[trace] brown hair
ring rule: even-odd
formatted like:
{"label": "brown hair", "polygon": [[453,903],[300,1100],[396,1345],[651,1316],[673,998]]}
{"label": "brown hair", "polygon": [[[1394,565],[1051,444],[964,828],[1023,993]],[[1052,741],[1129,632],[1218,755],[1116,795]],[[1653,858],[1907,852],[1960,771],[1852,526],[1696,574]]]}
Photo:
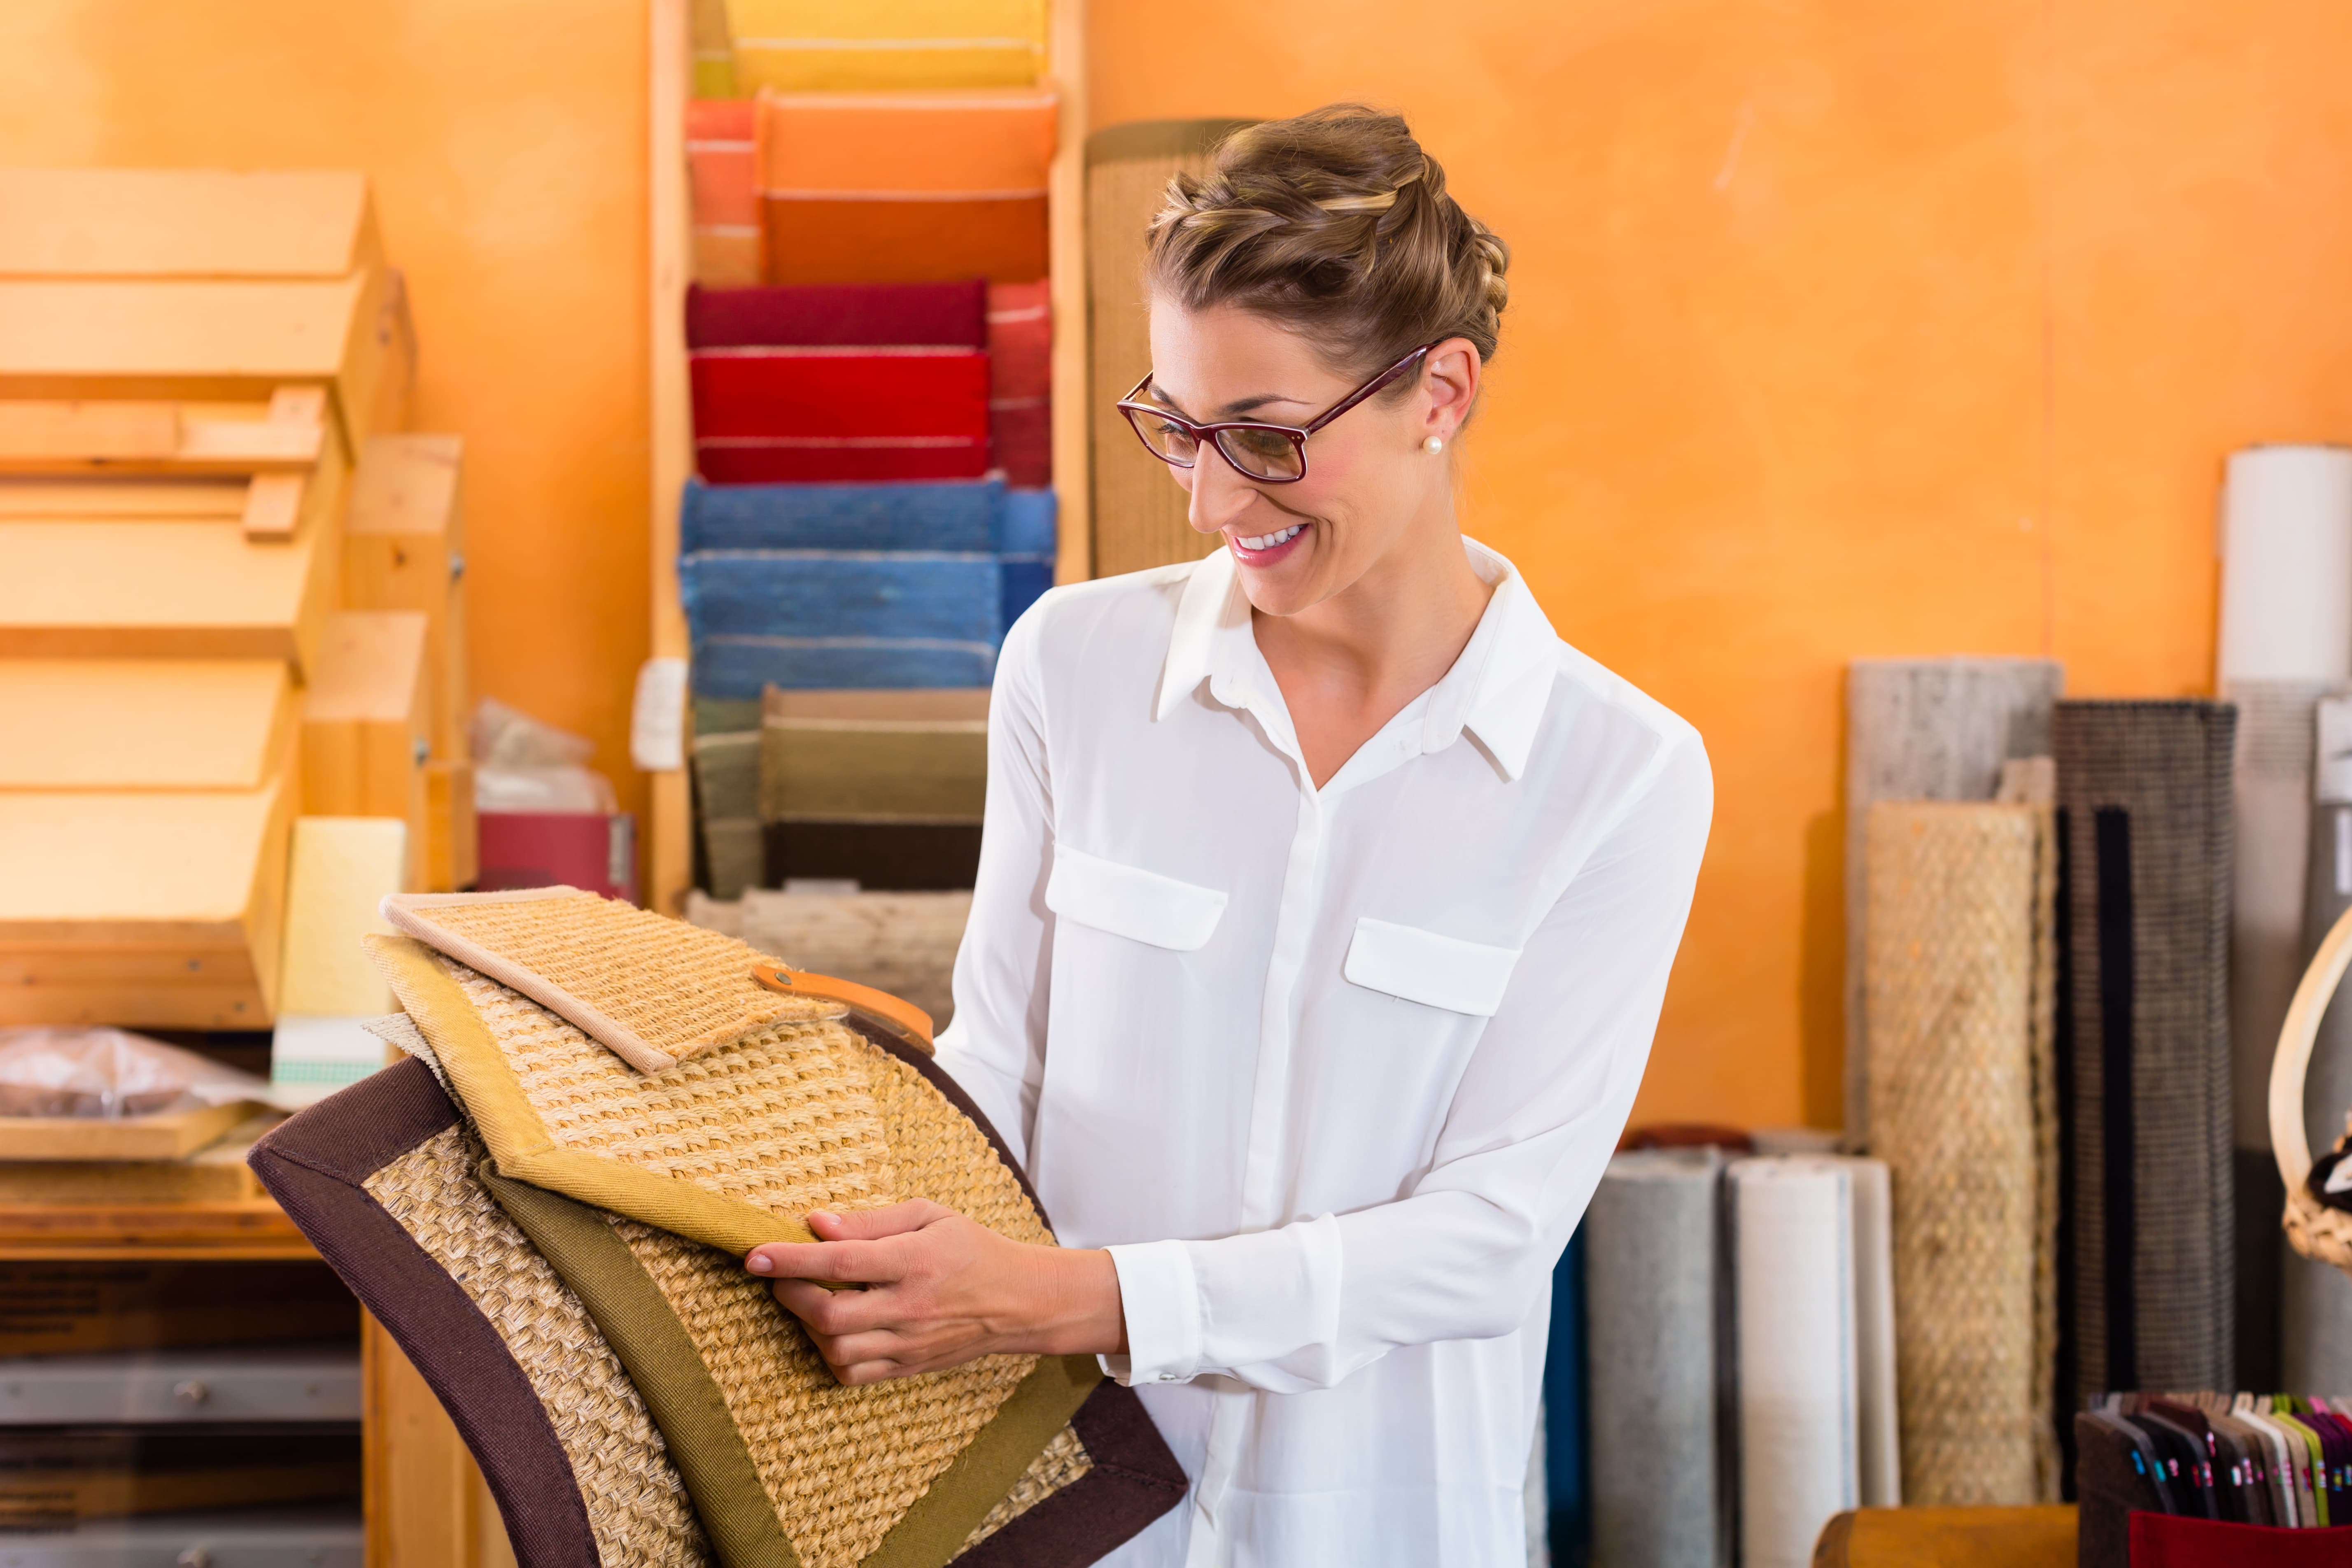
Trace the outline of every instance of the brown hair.
{"label": "brown hair", "polygon": [[1446,193],[1443,168],[1418,144],[1402,116],[1339,103],[1290,119],[1245,126],[1220,143],[1207,175],[1177,174],[1150,228],[1147,270],[1150,286],[1192,310],[1227,303],[1307,334],[1337,365],[1368,375],[1423,344],[1460,335],[1491,360],[1507,298],[1507,247]]}

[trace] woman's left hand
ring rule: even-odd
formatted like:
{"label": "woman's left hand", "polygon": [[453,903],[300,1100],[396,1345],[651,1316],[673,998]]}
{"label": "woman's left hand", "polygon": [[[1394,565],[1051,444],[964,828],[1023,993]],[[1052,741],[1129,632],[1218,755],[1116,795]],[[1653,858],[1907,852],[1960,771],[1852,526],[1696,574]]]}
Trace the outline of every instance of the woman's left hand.
{"label": "woman's left hand", "polygon": [[[804,1323],[820,1353],[843,1384],[857,1384],[940,1370],[993,1353],[1118,1353],[1126,1345],[1118,1278],[1108,1252],[1016,1243],[938,1204],[917,1200],[875,1210],[807,1216],[818,1243],[762,1245],[746,1257],[750,1272],[772,1278],[775,1299]],[[863,1284],[864,1289],[831,1290],[815,1280]]]}

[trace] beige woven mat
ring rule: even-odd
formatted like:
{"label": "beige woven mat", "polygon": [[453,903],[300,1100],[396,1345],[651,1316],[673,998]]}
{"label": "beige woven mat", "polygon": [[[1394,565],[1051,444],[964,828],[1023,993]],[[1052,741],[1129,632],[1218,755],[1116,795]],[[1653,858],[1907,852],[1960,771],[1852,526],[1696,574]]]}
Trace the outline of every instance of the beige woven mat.
{"label": "beige woven mat", "polygon": [[488,894],[401,894],[384,900],[383,915],[396,929],[530,997],[566,1019],[642,1072],[656,1073],[776,1022],[842,1014],[843,1010],[767,991],[750,978],[751,966],[762,956],[736,940],[574,889],[556,888]]}
{"label": "beige woven mat", "polygon": [[462,1127],[451,1127],[379,1169],[363,1184],[369,1193],[464,1290],[493,1324],[545,1409],[579,1482],[603,1568],[702,1568],[712,1561],[708,1542],[642,1398],[582,1305],[473,1175],[482,1152]]}
{"label": "beige woven mat", "polygon": [[[987,1423],[1036,1364],[1034,1356],[993,1356],[943,1373],[850,1388],[837,1384],[796,1322],[776,1307],[766,1286],[726,1255],[631,1221],[615,1226],[675,1310],[717,1381],[805,1568],[847,1568],[862,1561]],[[979,1129],[945,1101],[913,1068],[853,1036],[848,1051],[862,1059],[870,1103],[895,1171],[896,1198],[929,1198],[1019,1241],[1051,1242],[1050,1233]],[[1043,1455],[1024,1485],[1055,1490],[1083,1475],[1091,1464],[1039,1467]],[[824,1199],[826,1206],[856,1207],[845,1187]]]}
{"label": "beige woven mat", "polygon": [[1873,1152],[1888,1163],[1893,1185],[1897,1364],[1905,1503],[1935,1506],[2032,1503],[2040,1495],[2050,1386],[2042,1355],[2041,1237],[2045,1214],[2037,1110],[2040,1059],[2035,1036],[2040,856],[2045,812],[2023,805],[1880,802],[1870,808],[1867,831],[1867,1084]]}

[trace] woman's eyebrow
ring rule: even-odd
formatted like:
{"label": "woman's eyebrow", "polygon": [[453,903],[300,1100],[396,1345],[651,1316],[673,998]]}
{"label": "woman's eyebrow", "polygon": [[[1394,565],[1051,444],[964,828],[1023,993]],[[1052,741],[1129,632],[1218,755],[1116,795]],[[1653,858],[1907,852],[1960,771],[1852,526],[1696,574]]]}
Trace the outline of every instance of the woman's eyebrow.
{"label": "woman's eyebrow", "polygon": [[[1265,394],[1229,402],[1219,412],[1219,417],[1231,419],[1241,416],[1270,405],[1286,403],[1307,407],[1306,401],[1277,394]],[[1179,402],[1170,395],[1154,380],[1146,386],[1146,393],[1174,414],[1188,418],[1192,417]]]}

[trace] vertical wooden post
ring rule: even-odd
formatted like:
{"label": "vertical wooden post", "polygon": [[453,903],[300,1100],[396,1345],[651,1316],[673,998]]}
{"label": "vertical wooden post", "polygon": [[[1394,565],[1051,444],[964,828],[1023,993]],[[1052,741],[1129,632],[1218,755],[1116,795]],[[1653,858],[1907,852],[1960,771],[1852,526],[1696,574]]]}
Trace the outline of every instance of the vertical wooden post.
{"label": "vertical wooden post", "polygon": [[[677,570],[681,489],[692,468],[691,422],[682,305],[690,273],[690,237],[685,140],[686,109],[692,68],[688,0],[650,0],[648,120],[649,300],[648,329],[651,439],[651,652],[654,657],[687,658],[689,648]],[[688,773],[680,769],[652,773],[645,888],[647,906],[665,914],[680,914],[692,877],[692,818]]]}
{"label": "vertical wooden post", "polygon": [[1087,0],[1053,0],[1049,40],[1049,70],[1060,100],[1057,150],[1049,174],[1051,297],[1053,316],[1053,396],[1051,418],[1054,480],[1058,498],[1059,539],[1056,582],[1082,581],[1092,575],[1090,368],[1087,240],[1085,217],[1086,142],[1090,130],[1086,18]]}
{"label": "vertical wooden post", "polygon": [[362,1319],[363,1436],[363,1497],[368,1568],[500,1568],[514,1562],[502,1523],[478,1469],[429,1386],[372,1315]]}

